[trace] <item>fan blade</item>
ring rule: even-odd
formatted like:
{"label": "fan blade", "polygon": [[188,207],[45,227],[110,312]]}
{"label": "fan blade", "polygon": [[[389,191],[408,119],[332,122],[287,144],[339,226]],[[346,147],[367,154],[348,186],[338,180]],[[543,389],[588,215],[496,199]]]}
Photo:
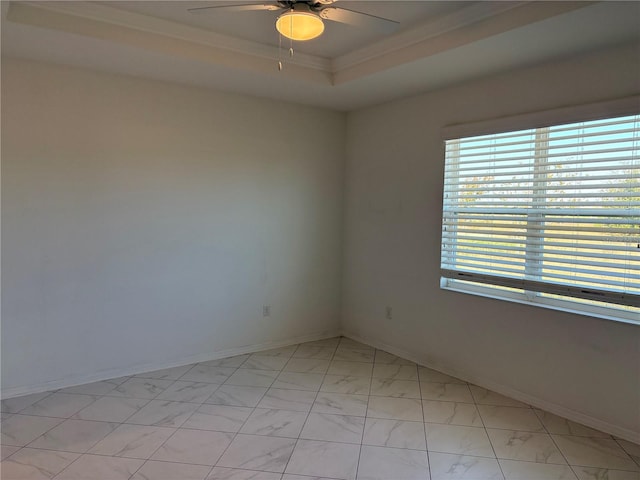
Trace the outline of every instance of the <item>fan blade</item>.
{"label": "fan blade", "polygon": [[249,4],[227,5],[216,6],[200,7],[195,8],[187,9],[188,12],[193,14],[210,13],[214,10],[237,11],[258,11],[263,10],[274,11],[282,8],[275,4],[269,4],[263,3],[261,4]]}
{"label": "fan blade", "polygon": [[325,7],[319,13],[320,17],[327,20],[348,24],[363,28],[370,28],[378,31],[381,33],[391,33],[398,28],[399,22],[384,18],[368,14],[339,7]]}

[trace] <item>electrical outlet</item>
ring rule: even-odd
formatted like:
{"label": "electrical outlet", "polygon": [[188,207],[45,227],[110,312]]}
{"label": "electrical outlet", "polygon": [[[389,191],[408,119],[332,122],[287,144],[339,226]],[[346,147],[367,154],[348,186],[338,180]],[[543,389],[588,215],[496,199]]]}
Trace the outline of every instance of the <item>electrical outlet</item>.
{"label": "electrical outlet", "polygon": [[264,306],[263,307],[263,317],[269,317],[271,313],[271,306],[267,305],[266,305]]}
{"label": "electrical outlet", "polygon": [[387,320],[391,320],[392,318],[392,307],[388,306],[385,309],[386,314],[386,318]]}

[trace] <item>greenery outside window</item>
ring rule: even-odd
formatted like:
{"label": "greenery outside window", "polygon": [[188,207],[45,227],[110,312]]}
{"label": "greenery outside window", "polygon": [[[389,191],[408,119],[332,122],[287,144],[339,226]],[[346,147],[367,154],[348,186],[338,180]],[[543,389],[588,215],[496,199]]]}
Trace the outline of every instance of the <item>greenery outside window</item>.
{"label": "greenery outside window", "polygon": [[629,114],[480,135],[448,138],[446,144],[441,253],[441,284],[443,288],[555,308],[640,324],[640,115]]}

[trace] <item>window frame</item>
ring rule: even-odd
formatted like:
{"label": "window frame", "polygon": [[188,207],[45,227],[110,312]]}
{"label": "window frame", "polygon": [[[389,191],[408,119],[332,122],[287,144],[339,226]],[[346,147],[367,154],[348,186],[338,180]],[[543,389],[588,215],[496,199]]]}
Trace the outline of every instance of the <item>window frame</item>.
{"label": "window frame", "polygon": [[[543,111],[479,122],[447,126],[442,130],[443,144],[448,140],[462,139],[476,136],[497,134],[532,129],[536,129],[535,144],[536,160],[533,168],[538,168],[538,162],[545,156],[545,127],[640,114],[640,95],[610,101]],[[571,299],[571,294],[566,299],[541,295],[539,289],[532,293],[526,289],[527,285],[532,286],[536,281],[525,280],[517,287],[513,281],[506,282],[513,290],[501,289],[500,278],[489,274],[468,275],[463,272],[446,270],[446,275],[441,276],[440,285],[442,289],[557,310],[638,325],[640,325],[640,316],[636,311],[616,308],[615,303],[624,304],[624,299],[597,304],[581,302],[579,297]],[[526,277],[535,276],[536,262],[526,262]],[[444,206],[444,195],[457,195],[457,188],[448,192],[445,184],[443,194],[442,223],[445,217]],[[600,293],[594,288],[593,295],[585,294],[581,298],[598,301]],[[535,245],[530,245],[534,237],[527,236],[526,256],[532,255],[529,246],[535,250]],[[527,229],[535,228],[535,223],[527,222]],[[444,238],[441,236],[441,262]]]}

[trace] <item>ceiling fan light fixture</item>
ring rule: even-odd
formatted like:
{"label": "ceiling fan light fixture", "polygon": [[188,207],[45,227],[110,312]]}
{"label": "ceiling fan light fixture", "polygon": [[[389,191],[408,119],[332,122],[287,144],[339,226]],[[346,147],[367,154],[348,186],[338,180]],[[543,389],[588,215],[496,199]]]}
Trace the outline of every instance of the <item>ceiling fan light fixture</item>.
{"label": "ceiling fan light fixture", "polygon": [[322,34],[324,30],[324,24],[321,18],[310,10],[309,6],[305,4],[300,4],[292,6],[292,9],[279,16],[276,21],[276,28],[279,33],[285,37],[297,41],[304,41],[316,38]]}

